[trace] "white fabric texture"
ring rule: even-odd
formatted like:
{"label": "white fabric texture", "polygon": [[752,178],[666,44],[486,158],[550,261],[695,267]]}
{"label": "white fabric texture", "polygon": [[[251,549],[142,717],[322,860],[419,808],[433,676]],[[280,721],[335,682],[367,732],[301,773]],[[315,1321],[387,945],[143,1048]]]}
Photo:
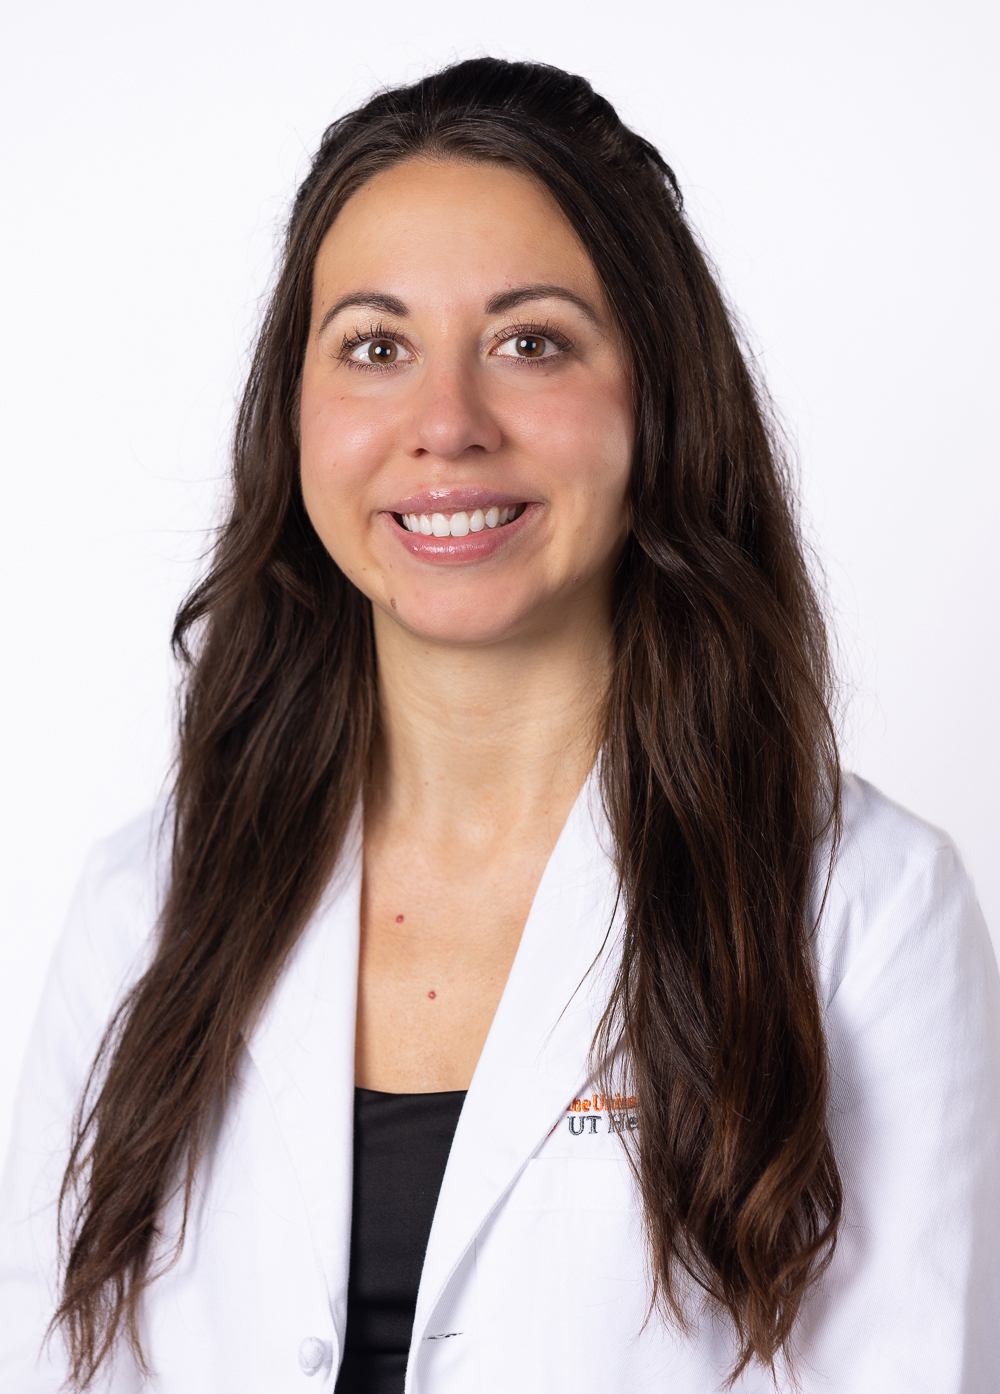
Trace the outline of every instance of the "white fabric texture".
{"label": "white fabric texture", "polygon": [[[1000,984],[989,939],[960,858],[949,840],[850,776],[844,798],[845,831],[814,943],[833,1074],[829,1121],[845,1190],[845,1215],[833,1264],[807,1301],[796,1334],[798,1387],[806,1394],[991,1394],[1000,1389]],[[638,1201],[619,1138],[587,1075],[587,1056],[615,964],[615,881],[593,777],[577,801],[540,884],[509,979],[462,1112],[437,1207],[424,1266],[407,1375],[407,1394],[603,1394],[617,1390],[709,1394],[721,1388],[734,1349],[725,1322],[694,1311],[688,1333],[652,1317]],[[356,831],[257,1028],[202,1173],[182,1257],[147,1289],[142,1319],[149,1380],[124,1353],[96,1386],[107,1394],[331,1394],[343,1347],[349,1250],[354,1036],[361,848]],[[88,864],[54,961],[27,1059],[0,1204],[0,1390],[10,1394],[55,1394],[66,1376],[60,1337],[39,1353],[56,1294],[55,1204],[74,1110],[103,1028],[149,955],[163,877],[157,840],[162,810],[101,845]],[[776,1386],[767,1373],[752,1368],[736,1383],[737,1394],[762,1394]],[[176,1234],[176,1206],[166,1207],[163,1253]],[[795,1388],[780,1370],[777,1389]]]}

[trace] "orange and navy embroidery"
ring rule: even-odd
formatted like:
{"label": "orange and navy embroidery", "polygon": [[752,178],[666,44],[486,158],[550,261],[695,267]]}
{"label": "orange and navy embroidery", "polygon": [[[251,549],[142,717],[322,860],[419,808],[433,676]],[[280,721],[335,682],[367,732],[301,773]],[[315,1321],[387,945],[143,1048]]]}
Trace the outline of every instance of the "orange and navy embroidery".
{"label": "orange and navy embroidery", "polygon": [[[574,1099],[567,1109],[569,1133],[574,1136],[595,1135],[601,1132],[620,1133],[637,1129],[638,1121],[635,1113],[637,1098],[616,1093],[613,1097],[600,1094]],[[603,1119],[604,1128],[599,1127]]]}

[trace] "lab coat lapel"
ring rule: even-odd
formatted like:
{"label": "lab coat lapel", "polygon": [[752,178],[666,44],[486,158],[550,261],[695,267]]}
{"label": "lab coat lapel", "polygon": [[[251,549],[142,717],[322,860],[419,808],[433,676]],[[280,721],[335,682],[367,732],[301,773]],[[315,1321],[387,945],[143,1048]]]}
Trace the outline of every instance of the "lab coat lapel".
{"label": "lab coat lapel", "polygon": [[424,1263],[414,1329],[415,1341],[421,1340],[447,1282],[474,1239],[574,1097],[583,1091],[588,1080],[587,1060],[596,1027],[606,1005],[617,960],[618,926],[614,925],[617,884],[610,852],[609,830],[601,808],[596,770],[582,789],[539,884],[512,969],[463,1108],[443,1182]]}
{"label": "lab coat lapel", "polygon": [[318,1267],[326,1286],[335,1328],[342,1344],[345,1326],[351,1214],[354,1055],[361,878],[361,818],[357,814],[330,884],[293,952],[249,1047],[249,1054],[260,1075],[301,1190]]}

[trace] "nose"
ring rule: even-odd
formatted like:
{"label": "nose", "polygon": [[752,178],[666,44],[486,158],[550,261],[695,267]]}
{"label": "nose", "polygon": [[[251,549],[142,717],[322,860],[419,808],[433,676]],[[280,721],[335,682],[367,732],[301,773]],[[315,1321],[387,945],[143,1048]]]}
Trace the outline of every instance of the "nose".
{"label": "nose", "polygon": [[492,453],[500,447],[503,438],[500,426],[485,396],[475,368],[460,362],[439,362],[427,365],[411,401],[411,413],[407,424],[404,445],[407,453],[414,456],[428,455],[445,460],[455,460],[470,451]]}

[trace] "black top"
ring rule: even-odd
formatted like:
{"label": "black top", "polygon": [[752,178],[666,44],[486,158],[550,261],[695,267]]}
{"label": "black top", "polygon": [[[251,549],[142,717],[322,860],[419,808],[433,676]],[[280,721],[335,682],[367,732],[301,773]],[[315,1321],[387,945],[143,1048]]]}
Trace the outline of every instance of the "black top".
{"label": "black top", "polygon": [[391,1094],[356,1088],[354,1108],[354,1169],[347,1321],[344,1358],[336,1386],[336,1394],[403,1394],[405,1372],[421,1272],[432,1220],[465,1092]]}

